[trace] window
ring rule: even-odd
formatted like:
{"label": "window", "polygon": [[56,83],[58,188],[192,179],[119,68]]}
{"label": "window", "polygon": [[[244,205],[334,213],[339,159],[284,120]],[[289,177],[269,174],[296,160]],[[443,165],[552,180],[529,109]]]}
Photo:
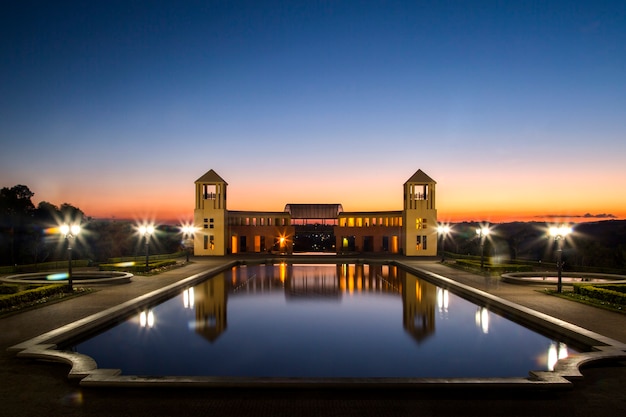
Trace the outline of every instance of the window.
{"label": "window", "polygon": [[213,250],[215,248],[215,244],[214,237],[213,235],[210,235],[209,240],[210,249]]}
{"label": "window", "polygon": [[427,219],[417,218],[416,221],[416,229],[419,230],[426,229],[427,227]]}
{"label": "window", "polygon": [[207,235],[205,235],[204,238],[203,242],[203,246],[205,250],[208,249],[208,244],[209,240]]}
{"label": "window", "polygon": [[425,235],[421,235],[416,236],[416,250],[427,250],[427,236]]}
{"label": "window", "polygon": [[214,228],[214,219],[212,218],[210,218],[210,221],[209,228],[212,229]]}

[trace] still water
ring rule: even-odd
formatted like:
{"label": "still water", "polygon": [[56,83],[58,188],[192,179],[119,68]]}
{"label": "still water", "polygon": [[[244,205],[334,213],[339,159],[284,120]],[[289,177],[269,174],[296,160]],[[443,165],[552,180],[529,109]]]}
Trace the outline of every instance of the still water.
{"label": "still water", "polygon": [[280,377],[422,377],[426,378],[463,377],[527,377],[530,370],[552,370],[556,359],[575,352],[562,343],[521,326],[396,267],[384,265],[281,265],[240,266],[219,274],[163,303],[145,310],[114,327],[71,348],[95,359],[99,368],[117,368],[125,375]]}

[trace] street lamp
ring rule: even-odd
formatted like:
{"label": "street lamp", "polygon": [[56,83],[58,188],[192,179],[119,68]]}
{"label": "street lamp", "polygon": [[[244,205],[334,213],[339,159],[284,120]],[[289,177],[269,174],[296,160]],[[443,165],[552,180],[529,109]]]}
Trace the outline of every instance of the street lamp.
{"label": "street lamp", "polygon": [[445,243],[447,235],[451,230],[451,228],[447,225],[441,225],[437,227],[437,230],[439,234],[442,238],[442,258],[441,262],[444,263],[445,261]]}
{"label": "street lamp", "polygon": [[567,226],[563,225],[559,227],[554,226],[549,228],[549,232],[550,236],[554,237],[557,247],[557,280],[557,292],[560,293],[562,292],[562,268],[563,270],[562,253],[563,241],[567,235],[568,235],[572,232],[572,228]]}
{"label": "street lamp", "polygon": [[72,239],[76,237],[80,233],[81,229],[80,225],[74,224],[73,225],[63,224],[60,228],[60,230],[67,242],[68,260],[68,289],[71,293],[73,291],[72,270]]}
{"label": "street lamp", "polygon": [[154,227],[151,225],[143,225],[139,227],[139,232],[145,239],[145,249],[146,259],[145,266],[146,272],[149,271],[149,239],[150,235],[154,233]]}
{"label": "street lamp", "polygon": [[194,234],[196,230],[197,229],[193,226],[189,225],[183,225],[180,229],[183,235],[183,244],[185,248],[186,254],[186,262],[189,262],[190,252],[190,250],[192,246],[188,244],[191,239],[193,243]]}
{"label": "street lamp", "polygon": [[481,271],[483,271],[484,267],[484,245],[486,236],[491,232],[487,226],[483,226],[481,227],[476,229],[477,236],[480,238],[481,263],[480,264]]}

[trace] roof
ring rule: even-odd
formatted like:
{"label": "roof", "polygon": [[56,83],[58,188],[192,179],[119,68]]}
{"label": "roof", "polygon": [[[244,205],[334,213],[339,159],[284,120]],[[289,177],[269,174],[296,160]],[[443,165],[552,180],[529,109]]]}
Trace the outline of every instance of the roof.
{"label": "roof", "polygon": [[334,219],[343,211],[342,204],[286,204],[284,211],[290,213],[292,219]]}
{"label": "roof", "polygon": [[212,169],[211,169],[198,179],[194,182],[197,183],[223,183],[228,184]]}
{"label": "roof", "polygon": [[405,184],[410,183],[436,183],[435,181],[426,174],[420,169],[418,169],[418,171],[413,174],[413,176],[406,181]]}

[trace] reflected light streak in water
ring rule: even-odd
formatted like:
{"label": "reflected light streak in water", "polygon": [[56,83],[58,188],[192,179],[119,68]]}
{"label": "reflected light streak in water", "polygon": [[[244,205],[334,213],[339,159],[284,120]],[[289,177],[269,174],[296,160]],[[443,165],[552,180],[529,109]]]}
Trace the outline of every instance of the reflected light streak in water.
{"label": "reflected light streak in water", "polygon": [[561,342],[552,342],[549,348],[548,353],[548,370],[553,371],[557,361],[568,357],[568,352],[566,344]]}
{"label": "reflected light streak in water", "polygon": [[142,311],[140,314],[140,326],[142,327],[146,327],[150,328],[154,327],[155,323],[155,319],[154,314],[152,310],[147,310],[149,311]]}
{"label": "reflected light streak in water", "polygon": [[192,287],[187,289],[183,292],[183,304],[184,308],[189,309],[193,308],[195,303],[195,297],[194,288]]}
{"label": "reflected light streak in water", "polygon": [[446,312],[448,311],[449,303],[449,293],[447,289],[443,289],[438,287],[437,290],[437,301],[438,307],[440,312]]}
{"label": "reflected light streak in water", "polygon": [[487,308],[483,307],[479,307],[477,311],[476,312],[475,318],[476,324],[479,328],[481,328],[484,334],[488,334],[489,332],[489,312]]}

